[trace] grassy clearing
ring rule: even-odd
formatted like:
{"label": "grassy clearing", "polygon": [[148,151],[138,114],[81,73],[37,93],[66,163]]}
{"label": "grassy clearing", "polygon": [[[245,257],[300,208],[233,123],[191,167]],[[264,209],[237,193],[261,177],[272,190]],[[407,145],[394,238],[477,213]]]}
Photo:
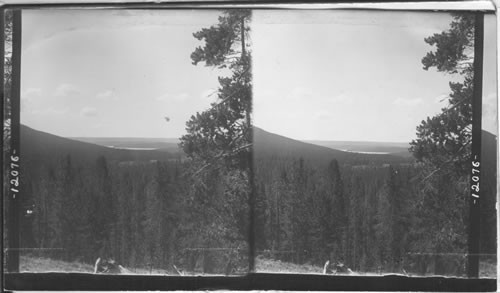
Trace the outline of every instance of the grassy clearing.
{"label": "grassy clearing", "polygon": [[68,272],[89,273],[93,273],[94,269],[93,265],[86,264],[79,262],[67,262],[48,258],[28,256],[20,256],[20,271],[23,272]]}
{"label": "grassy clearing", "polygon": [[312,274],[322,274],[323,269],[322,267],[306,264],[301,265],[287,262],[283,262],[279,260],[268,259],[257,257],[255,263],[256,272],[263,273],[289,273]]}
{"label": "grassy clearing", "polygon": [[[256,272],[261,273],[282,273],[305,274],[323,274],[323,267],[312,265],[307,263],[302,265],[270,259],[266,259],[258,256],[255,263],[256,267]],[[353,272],[345,275],[354,275],[358,276],[365,275],[363,276],[372,275],[378,275],[378,274],[366,272],[364,273],[357,272]]]}
{"label": "grassy clearing", "polygon": [[[21,256],[20,261],[20,272],[65,272],[88,273],[93,273],[94,269],[93,265],[76,262],[69,262],[40,257],[26,256]],[[256,268],[256,272],[261,273],[285,273],[308,274],[322,274],[323,268],[309,264],[302,264],[302,265],[270,259],[266,259],[258,256],[255,262]],[[497,278],[497,272],[496,261],[480,261],[480,278]],[[170,271],[154,268],[150,269],[144,268],[127,268],[127,273],[145,275],[177,275]],[[378,275],[375,273],[365,273],[355,272],[351,275]],[[188,272],[186,275],[190,275]]]}
{"label": "grassy clearing", "polygon": [[495,260],[493,259],[494,260],[489,259],[491,260],[481,260],[479,266],[479,277],[482,278],[497,278],[497,264]]}
{"label": "grassy clearing", "polygon": [[[92,265],[79,262],[70,262],[41,257],[27,256],[20,256],[20,272],[62,272],[85,273],[94,273],[94,266]],[[165,270],[155,269],[134,268],[126,270],[131,274],[148,274],[165,275],[170,273]]]}
{"label": "grassy clearing", "polygon": [[[283,262],[279,260],[267,259],[258,256],[255,263],[256,267],[256,272],[261,273],[286,273],[309,274],[322,274],[324,268],[308,264],[299,265],[293,263]],[[485,261],[487,260],[480,260],[480,278],[497,278],[497,269],[496,262],[493,260]],[[354,272],[349,275],[366,276],[373,276],[382,275],[386,273],[380,274],[373,272]],[[428,275],[429,277],[432,275]]]}

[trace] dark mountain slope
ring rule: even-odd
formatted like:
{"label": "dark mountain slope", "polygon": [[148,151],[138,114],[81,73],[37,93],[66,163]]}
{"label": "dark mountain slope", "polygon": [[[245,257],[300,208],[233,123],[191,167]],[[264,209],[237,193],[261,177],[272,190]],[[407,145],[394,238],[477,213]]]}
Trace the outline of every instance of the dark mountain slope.
{"label": "dark mountain slope", "polygon": [[365,154],[342,151],[322,146],[312,144],[295,140],[265,131],[256,127],[254,129],[254,157],[258,159],[274,156],[302,158],[316,164],[326,164],[332,159],[336,159],[339,163],[353,165],[368,164],[401,163],[408,162],[411,160],[396,156],[381,154]]}
{"label": "dark mountain slope", "polygon": [[34,161],[56,159],[62,156],[70,155],[73,160],[79,161],[94,160],[100,156],[104,156],[107,160],[114,161],[137,161],[160,160],[170,159],[174,156],[167,152],[155,150],[133,150],[115,149],[84,142],[74,140],[61,137],[33,129],[21,124],[20,134],[21,132],[21,155],[24,162],[29,161]]}

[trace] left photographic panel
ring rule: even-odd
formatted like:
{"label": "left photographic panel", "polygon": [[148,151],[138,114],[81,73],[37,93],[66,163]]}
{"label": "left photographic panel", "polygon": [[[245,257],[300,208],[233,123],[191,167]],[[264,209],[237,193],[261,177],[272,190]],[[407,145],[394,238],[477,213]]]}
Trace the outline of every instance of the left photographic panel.
{"label": "left photographic panel", "polygon": [[[11,150],[18,147],[19,182],[16,197],[5,196],[5,261],[11,264],[9,271],[30,272],[71,272],[117,274],[194,275],[240,275],[249,271],[251,132],[251,76],[250,10],[172,9],[167,10],[87,9],[22,9],[18,28],[10,10],[5,10],[4,127],[5,148],[4,181],[12,180]],[[15,61],[17,53],[20,59],[17,71]],[[16,78],[20,84],[15,95]]]}

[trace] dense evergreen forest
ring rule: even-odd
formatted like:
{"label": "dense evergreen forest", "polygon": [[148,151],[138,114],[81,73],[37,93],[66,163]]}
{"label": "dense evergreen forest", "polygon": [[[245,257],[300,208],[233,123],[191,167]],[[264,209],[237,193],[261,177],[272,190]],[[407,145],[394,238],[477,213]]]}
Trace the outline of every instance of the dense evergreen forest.
{"label": "dense evergreen forest", "polygon": [[[245,272],[247,268],[248,207],[243,196],[231,192],[243,178],[236,172],[229,174],[212,173],[208,189],[200,190],[194,187],[188,172],[189,163],[180,158],[171,158],[166,154],[158,155],[157,160],[138,160],[136,156],[130,155],[135,160],[118,160],[109,153],[105,156],[95,151],[93,160],[89,158],[90,151],[81,151],[96,146],[67,140],[22,126],[24,159],[21,182],[24,194],[24,208],[22,234],[22,245],[26,248],[37,248],[35,255],[70,261],[79,261],[92,264],[99,257],[112,258],[128,268],[156,268],[173,272],[172,264],[189,272],[223,273]],[[56,140],[57,146],[52,143],[52,148],[43,147]],[[81,147],[75,149],[75,143]],[[41,148],[47,151],[40,153]],[[99,150],[107,151],[106,147]]]}
{"label": "dense evergreen forest", "polygon": [[[414,159],[405,163],[386,158],[385,164],[377,161],[374,157],[346,161],[340,153],[335,158],[306,156],[299,148],[277,148],[274,156],[264,156],[256,163],[256,213],[261,224],[256,225],[256,234],[260,235],[258,246],[273,257],[296,262],[314,262],[319,265],[326,260],[345,263],[355,270],[368,271],[399,272],[464,275],[467,266],[468,236],[470,230],[469,209],[472,129],[473,125],[472,108],[474,93],[474,53],[476,18],[472,13],[453,14],[449,29],[423,39],[432,48],[421,60],[424,70],[432,69],[454,76],[457,80],[449,83],[450,93],[446,98],[447,104],[439,113],[423,120],[416,127],[416,138],[410,142],[410,151]],[[496,163],[496,137],[483,131],[482,182],[480,251],[482,256],[495,257],[496,221],[495,201]],[[254,149],[259,153],[257,141]]]}
{"label": "dense evergreen forest", "polygon": [[[412,161],[390,164],[341,164],[334,158],[320,163],[301,158],[281,156],[278,151],[273,155],[256,161],[256,244],[260,254],[273,258],[298,263],[310,263],[322,266],[326,260],[344,263],[353,270],[363,272],[461,275],[465,274],[467,243],[466,217],[468,213],[465,199],[469,196],[466,183],[458,178],[440,178],[436,189],[430,189],[426,184],[423,164]],[[484,170],[483,179],[488,188],[484,194],[481,219],[483,230],[481,236],[482,254],[490,254],[490,260],[496,256],[496,231],[495,190],[492,186],[496,183],[495,161],[495,137],[484,132],[484,157],[490,160]]]}
{"label": "dense evergreen forest", "polygon": [[[173,272],[172,264],[188,272],[222,273],[242,273],[247,271],[249,220],[248,195],[236,192],[245,189],[246,178],[240,172],[210,174],[211,185],[202,190],[188,173],[190,163],[183,158],[171,158],[165,154],[156,160],[117,160],[114,156],[96,153],[93,159],[72,144],[67,145],[59,138],[23,127],[22,131],[25,143],[22,183],[25,198],[22,233],[22,247],[40,248],[34,255],[92,264],[97,257],[110,257],[130,268],[157,268]],[[268,154],[255,157],[254,237],[257,256],[300,264],[323,265],[326,260],[343,262],[353,270],[361,272],[401,273],[463,275],[465,270],[466,234],[462,221],[467,209],[460,199],[469,195],[457,181],[442,180],[438,191],[422,188],[422,165],[408,159],[400,159],[399,163],[377,163],[377,155],[372,155],[375,163],[353,164],[344,156],[341,164],[333,157],[322,162],[282,155],[277,149],[268,148]],[[483,254],[496,254],[495,166],[494,161],[495,136],[484,132],[484,157],[492,158],[485,167],[483,180],[488,188],[484,194],[481,241]],[[56,139],[59,147],[52,146],[52,151],[41,154],[38,149]],[[35,144],[32,138],[43,136],[45,143]],[[76,142],[84,148],[92,145]]]}
{"label": "dense evergreen forest", "polygon": [[23,127],[21,133],[23,159],[21,183],[23,187],[24,214],[21,239],[24,247],[37,247],[40,253],[48,252],[50,257],[84,261],[88,263],[95,262],[97,257],[111,258],[128,267],[153,267],[171,271],[174,265],[188,272],[235,274],[248,271],[249,263],[250,208],[252,154],[251,149],[251,49],[248,35],[251,12],[247,10],[228,10],[221,13],[217,24],[193,33],[193,37],[202,42],[191,54],[192,65],[203,64],[208,67],[226,68],[226,75],[218,78],[217,100],[208,109],[193,114],[186,124],[186,133],[180,138],[179,155],[163,151],[143,151],[117,150],[45,134]]}

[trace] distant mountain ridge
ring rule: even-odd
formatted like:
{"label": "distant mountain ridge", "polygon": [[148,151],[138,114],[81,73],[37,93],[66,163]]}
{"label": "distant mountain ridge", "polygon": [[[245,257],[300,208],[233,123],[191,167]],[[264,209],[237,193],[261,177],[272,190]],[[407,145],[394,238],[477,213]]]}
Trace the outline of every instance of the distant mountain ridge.
{"label": "distant mountain ridge", "polygon": [[254,156],[257,158],[264,158],[270,156],[282,156],[306,159],[315,163],[327,163],[330,159],[335,159],[341,163],[358,164],[368,164],[373,163],[377,164],[388,163],[399,163],[410,162],[407,158],[385,154],[364,154],[360,153],[343,151],[327,147],[292,139],[279,135],[271,133],[259,128],[254,127]]}
{"label": "distant mountain ridge", "polygon": [[[175,139],[141,138],[66,138],[33,129],[21,124],[21,150],[22,156],[34,160],[38,157],[53,157],[68,154],[78,159],[86,160],[93,159],[101,155],[111,160],[122,161],[134,161],[159,160],[179,157],[182,153]],[[340,163],[349,164],[364,164],[407,163],[413,160],[406,155],[380,154],[368,154],[344,151],[306,142],[299,141],[254,127],[254,155],[256,159],[272,156],[282,156],[306,159],[316,163],[324,163],[332,159],[337,159]],[[484,169],[494,170],[496,166],[496,136],[483,130],[482,141]],[[127,148],[156,148],[153,150],[144,150],[122,149]],[[339,144],[344,142],[331,142]],[[388,146],[389,148],[401,146]],[[114,148],[108,147],[112,145]]]}
{"label": "distant mountain ridge", "polygon": [[73,160],[94,160],[99,156],[105,156],[108,160],[123,161],[145,161],[163,159],[167,159],[175,156],[165,151],[157,150],[140,151],[121,149],[115,149],[94,144],[70,139],[37,130],[21,124],[20,130],[21,138],[20,142],[21,150],[21,156],[25,159],[33,160],[50,159],[58,157],[62,155],[70,155]]}

